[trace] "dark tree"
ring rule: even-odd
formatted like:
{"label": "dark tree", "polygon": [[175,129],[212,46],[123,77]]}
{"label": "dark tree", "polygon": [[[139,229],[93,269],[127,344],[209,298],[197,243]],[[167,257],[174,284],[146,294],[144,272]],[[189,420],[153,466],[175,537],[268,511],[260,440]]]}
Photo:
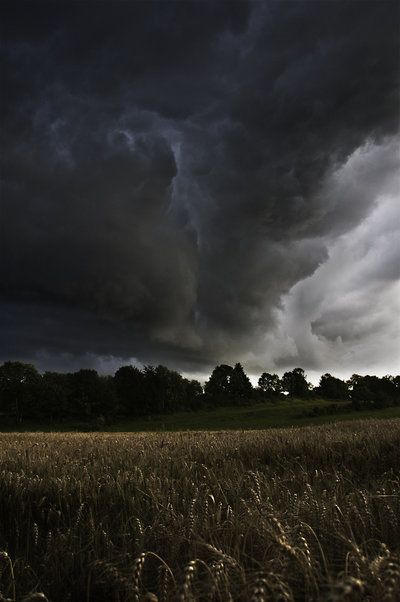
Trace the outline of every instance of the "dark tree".
{"label": "dark tree", "polygon": [[41,402],[41,410],[44,416],[52,422],[65,419],[71,412],[71,406],[70,408],[72,394],[70,386],[70,382],[69,375],[52,372],[46,372],[42,377],[40,398]]}
{"label": "dark tree", "polygon": [[120,402],[125,414],[132,416],[147,415],[157,413],[167,413],[186,408],[196,407],[197,397],[203,393],[200,383],[184,379],[178,372],[171,370],[164,366],[145,366],[142,371],[133,366],[124,366],[117,371],[114,377],[114,381]]}
{"label": "dark tree", "polygon": [[144,367],[145,388],[148,413],[168,413],[185,408],[186,396],[186,389],[184,379],[178,372],[171,370],[164,366],[160,365],[156,367],[148,366]]}
{"label": "dark tree", "polygon": [[282,384],[281,380],[277,374],[272,374],[264,372],[260,377],[258,381],[258,385],[261,390],[268,396],[279,395],[282,391]]}
{"label": "dark tree", "polygon": [[317,394],[326,399],[345,400],[349,399],[349,393],[348,384],[342,380],[338,378],[334,377],[328,373],[322,375],[320,379],[319,386],[314,390]]}
{"label": "dark tree", "polygon": [[33,365],[19,362],[15,362],[7,361],[0,368],[0,388],[2,411],[10,416],[16,423],[20,423],[26,418],[38,418],[38,409],[37,402],[39,395],[41,376]]}
{"label": "dark tree", "polygon": [[289,372],[285,372],[282,378],[282,382],[283,390],[287,392],[290,397],[295,397],[304,398],[309,396],[310,390],[310,386],[306,379],[305,371],[301,368],[296,368]]}
{"label": "dark tree", "polygon": [[97,416],[101,411],[98,406],[103,405],[101,400],[104,396],[104,389],[103,384],[96,370],[92,369],[82,369],[68,376],[69,380],[71,392],[70,403],[70,409],[74,416],[89,419]]}
{"label": "dark tree", "polygon": [[92,413],[98,418],[104,419],[107,422],[112,420],[118,414],[120,409],[118,397],[113,377],[111,376],[100,376],[98,382],[97,395],[96,399],[92,401]]}
{"label": "dark tree", "polygon": [[397,404],[399,397],[400,390],[396,386],[396,378],[398,383],[400,386],[400,378],[387,375],[382,378],[377,379],[377,377],[369,377],[371,380],[369,387],[372,391],[374,395],[374,402],[377,407],[382,407]]}
{"label": "dark tree", "polygon": [[233,368],[231,366],[222,364],[214,368],[209,380],[205,383],[205,392],[208,398],[212,400],[215,403],[227,403],[230,398],[230,390],[231,392],[230,384],[233,372]]}
{"label": "dark tree", "polygon": [[387,376],[384,378],[388,378],[392,381],[394,388],[394,401],[395,405],[400,405],[400,375],[396,375],[398,376]]}
{"label": "dark tree", "polygon": [[356,409],[360,408],[367,403],[371,404],[373,401],[373,395],[369,388],[364,376],[353,374],[347,382],[349,389],[350,397],[352,404]]}
{"label": "dark tree", "polygon": [[389,375],[382,378],[370,375],[362,376],[355,374],[348,381],[350,392],[350,396],[353,406],[358,409],[368,405],[373,407],[380,408],[392,405],[397,404],[399,399],[399,390],[396,385],[396,380],[400,377],[393,377]]}
{"label": "dark tree", "polygon": [[242,403],[247,402],[252,398],[253,390],[251,383],[244,371],[240,363],[237,363],[234,368],[228,365],[223,364],[216,367],[213,371],[209,379],[205,385],[205,393],[208,400],[215,404],[228,405],[231,403]]}
{"label": "dark tree", "polygon": [[193,380],[184,379],[185,388],[186,392],[186,400],[185,404],[187,408],[194,409],[192,410],[199,409],[203,404],[203,389],[199,381]]}
{"label": "dark tree", "polygon": [[136,416],[146,414],[145,383],[144,373],[136,367],[130,365],[128,366],[123,366],[114,374],[114,383],[122,411],[129,416]]}
{"label": "dark tree", "polygon": [[229,394],[233,401],[237,403],[249,402],[251,400],[253,392],[253,388],[251,383],[248,377],[245,373],[241,364],[237,363],[234,368],[231,374],[229,382]]}

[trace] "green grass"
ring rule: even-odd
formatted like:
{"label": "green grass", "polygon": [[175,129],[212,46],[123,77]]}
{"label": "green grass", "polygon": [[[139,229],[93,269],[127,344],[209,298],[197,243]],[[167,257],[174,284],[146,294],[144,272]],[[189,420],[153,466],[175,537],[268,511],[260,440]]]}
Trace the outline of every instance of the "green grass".
{"label": "green grass", "polygon": [[[190,412],[184,411],[168,415],[156,415],[149,417],[118,421],[102,429],[107,432],[139,432],[188,431],[249,430],[272,428],[280,428],[324,424],[346,420],[358,420],[368,418],[400,418],[400,406],[391,407],[378,410],[346,411],[312,417],[302,415],[305,411],[309,411],[316,407],[328,407],[332,402],[321,399],[314,399],[308,400],[296,399],[290,400],[286,399],[275,402],[266,402],[245,406],[228,406],[208,410],[204,409]],[[33,423],[26,423],[18,427],[0,427],[0,431],[20,431],[67,432],[71,430],[85,430],[85,422],[71,421],[66,423],[53,425]],[[341,403],[345,406],[345,401],[336,403],[340,407]]]}
{"label": "green grass", "polygon": [[179,412],[169,415],[160,415],[147,418],[119,422],[106,429],[110,431],[121,432],[181,431],[190,430],[208,431],[221,430],[247,430],[303,426],[328,423],[345,420],[359,420],[365,418],[393,418],[400,417],[400,407],[392,407],[379,410],[352,411],[314,417],[303,417],[302,412],[311,410],[316,406],[324,407],[332,403],[321,399],[306,400],[296,399],[276,402],[265,402],[247,406],[235,407],[224,407],[208,410],[201,410],[194,412]]}

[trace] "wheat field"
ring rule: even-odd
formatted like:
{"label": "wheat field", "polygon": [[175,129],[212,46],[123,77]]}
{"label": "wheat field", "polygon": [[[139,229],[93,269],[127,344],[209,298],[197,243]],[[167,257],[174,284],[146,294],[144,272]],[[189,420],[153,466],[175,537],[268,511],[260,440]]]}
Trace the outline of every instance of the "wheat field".
{"label": "wheat field", "polygon": [[0,601],[103,602],[154,601],[238,601],[363,600],[391,602],[400,601],[400,420],[372,420],[315,427],[261,431],[119,434],[14,433],[0,434]]}

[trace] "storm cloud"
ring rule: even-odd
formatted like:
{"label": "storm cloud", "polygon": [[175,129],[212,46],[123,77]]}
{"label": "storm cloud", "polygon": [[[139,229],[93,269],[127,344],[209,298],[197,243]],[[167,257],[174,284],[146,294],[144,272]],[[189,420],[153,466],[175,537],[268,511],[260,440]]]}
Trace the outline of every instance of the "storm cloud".
{"label": "storm cloud", "polygon": [[86,364],[108,372],[124,362],[163,363],[189,373],[205,373],[218,362],[242,361],[251,373],[300,365],[309,370],[389,371],[400,345],[396,308],[398,312],[400,251],[398,126],[399,122],[399,6],[397,2],[209,2],[2,3],[1,200],[0,358],[35,361],[41,368],[71,369]]}

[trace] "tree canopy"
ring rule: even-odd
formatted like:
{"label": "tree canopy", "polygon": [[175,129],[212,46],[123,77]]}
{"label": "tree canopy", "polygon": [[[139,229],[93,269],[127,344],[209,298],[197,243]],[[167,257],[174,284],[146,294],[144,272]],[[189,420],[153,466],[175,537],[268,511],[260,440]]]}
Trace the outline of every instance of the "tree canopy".
{"label": "tree canopy", "polygon": [[281,378],[276,374],[263,372],[258,380],[258,388],[254,388],[242,365],[238,363],[233,366],[222,364],[215,367],[204,387],[196,380],[184,378],[181,374],[162,365],[140,367],[129,365],[123,366],[112,376],[99,375],[94,369],[82,369],[72,373],[47,372],[40,374],[32,364],[9,361],[0,366],[0,418],[19,424],[27,420],[40,421],[52,423],[68,420],[88,421],[99,420],[110,421],[115,419],[171,413],[180,410],[192,411],[204,407],[235,405],[244,405],[254,401],[278,402],[285,397],[284,392],[291,398],[319,397],[346,402],[358,410],[365,406],[378,408],[396,404],[400,405],[400,376],[388,375],[382,378],[376,376],[355,374],[346,382],[327,373],[321,376],[318,387],[312,389],[302,368],[298,368],[285,372]]}
{"label": "tree canopy", "polygon": [[305,371],[301,368],[296,368],[291,371],[285,372],[282,378],[282,384],[283,390],[287,392],[290,397],[295,397],[304,398],[309,396],[310,390],[310,386],[306,379]]}

